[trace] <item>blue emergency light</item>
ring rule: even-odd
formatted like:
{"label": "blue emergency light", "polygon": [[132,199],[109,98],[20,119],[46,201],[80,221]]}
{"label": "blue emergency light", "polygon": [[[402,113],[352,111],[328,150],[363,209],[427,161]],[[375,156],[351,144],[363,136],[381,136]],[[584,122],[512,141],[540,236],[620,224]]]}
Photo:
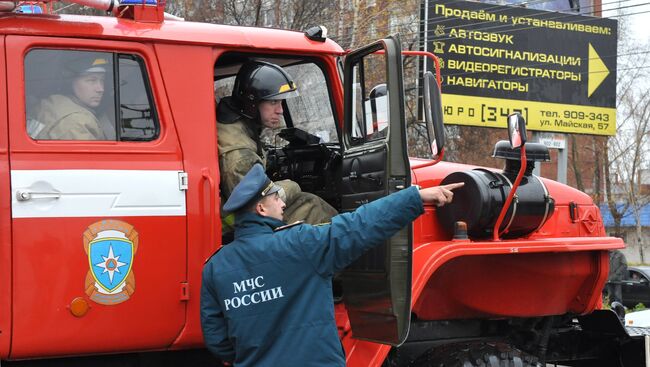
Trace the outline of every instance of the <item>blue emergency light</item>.
{"label": "blue emergency light", "polygon": [[15,12],[19,13],[30,14],[43,14],[43,9],[38,5],[31,4],[29,5],[21,5],[16,8]]}
{"label": "blue emergency light", "polygon": [[129,5],[154,5],[154,6],[158,5],[158,1],[156,0],[122,0],[119,2],[120,6]]}

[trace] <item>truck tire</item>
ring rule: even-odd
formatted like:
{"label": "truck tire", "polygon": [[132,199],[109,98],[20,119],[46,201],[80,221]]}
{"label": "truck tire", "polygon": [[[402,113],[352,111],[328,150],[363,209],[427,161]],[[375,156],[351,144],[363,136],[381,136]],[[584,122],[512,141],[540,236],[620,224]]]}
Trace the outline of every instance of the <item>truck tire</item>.
{"label": "truck tire", "polygon": [[414,367],[542,367],[536,357],[527,354],[505,343],[495,342],[484,342],[478,343],[474,342],[472,343],[456,343],[433,348],[421,355],[411,366]]}

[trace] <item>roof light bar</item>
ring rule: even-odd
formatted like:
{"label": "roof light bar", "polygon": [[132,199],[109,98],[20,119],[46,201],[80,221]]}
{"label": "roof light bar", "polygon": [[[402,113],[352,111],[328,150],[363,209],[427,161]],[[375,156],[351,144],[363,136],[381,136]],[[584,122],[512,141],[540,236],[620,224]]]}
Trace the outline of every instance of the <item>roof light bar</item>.
{"label": "roof light bar", "polygon": [[19,13],[28,14],[43,14],[44,12],[42,7],[36,4],[22,4],[24,5],[19,5],[15,10],[15,12]]}
{"label": "roof light bar", "polygon": [[145,5],[156,6],[158,5],[158,1],[156,0],[122,0],[119,5]]}

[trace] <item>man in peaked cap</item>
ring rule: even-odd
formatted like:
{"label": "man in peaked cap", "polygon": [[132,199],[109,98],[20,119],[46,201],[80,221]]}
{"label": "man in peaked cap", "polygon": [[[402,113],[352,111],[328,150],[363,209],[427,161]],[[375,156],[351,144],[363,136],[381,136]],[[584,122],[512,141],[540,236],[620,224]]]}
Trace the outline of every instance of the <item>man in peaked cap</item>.
{"label": "man in peaked cap", "polygon": [[111,67],[106,54],[84,52],[83,54],[65,65],[64,75],[68,84],[68,90],[63,94],[54,94],[41,101],[35,118],[42,124],[36,131],[30,133],[35,139],[56,140],[116,140],[115,125],[104,115],[98,116],[97,110],[101,103],[104,96],[104,85],[107,71]]}
{"label": "man in peaked cap", "polygon": [[[278,65],[266,62],[253,60],[244,63],[238,72],[233,88],[232,96],[223,98],[219,103],[217,109],[218,149],[220,169],[221,193],[224,198],[228,198],[236,185],[255,163],[266,166],[266,153],[259,137],[263,128],[279,128],[283,114],[282,100],[298,96],[299,92],[290,75]],[[285,189],[286,197],[286,205],[285,220],[290,223],[300,219],[311,224],[327,222],[338,213],[333,207],[316,195],[303,191],[295,181],[284,180],[276,183]],[[226,217],[221,223],[230,225]]]}
{"label": "man in peaked cap", "polygon": [[[249,171],[242,181],[235,188],[231,196],[223,207],[223,210],[227,212],[239,212],[243,209],[248,209],[249,212],[256,212],[261,216],[270,217],[282,221],[283,219],[283,212],[285,207],[283,195],[283,189],[268,178],[265,173],[261,165],[255,164]],[[268,205],[268,201],[273,201],[278,204]]]}
{"label": "man in peaked cap", "polygon": [[224,210],[236,212],[235,241],[222,248],[209,259],[204,267],[201,294],[201,319],[205,343],[209,350],[222,360],[240,366],[345,366],[345,359],[335,323],[331,281],[334,273],[342,270],[369,249],[379,245],[424,212],[423,203],[432,203],[441,206],[451,202],[453,195],[452,190],[463,185],[459,183],[419,190],[414,186],[364,205],[352,212],[334,216],[329,224],[315,226],[298,222],[287,226],[281,219],[285,206],[281,196],[281,189],[266,176],[261,165],[257,164],[241,180],[224,206]]}

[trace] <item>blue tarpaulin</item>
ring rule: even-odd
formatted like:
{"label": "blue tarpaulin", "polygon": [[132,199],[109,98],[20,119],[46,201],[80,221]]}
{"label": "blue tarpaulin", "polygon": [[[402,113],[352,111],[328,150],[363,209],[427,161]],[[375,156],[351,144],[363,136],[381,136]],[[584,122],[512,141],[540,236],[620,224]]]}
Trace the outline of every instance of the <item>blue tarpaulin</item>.
{"label": "blue tarpaulin", "polygon": [[[631,207],[628,207],[621,220],[621,227],[636,227],[636,220],[635,216]],[[604,223],[605,227],[610,227],[614,226],[614,221],[609,208],[607,204],[601,204],[600,208]],[[640,215],[641,225],[644,227],[650,227],[650,204],[647,204],[641,208]],[[624,204],[620,203],[617,203],[616,206],[619,211],[623,208]]]}

